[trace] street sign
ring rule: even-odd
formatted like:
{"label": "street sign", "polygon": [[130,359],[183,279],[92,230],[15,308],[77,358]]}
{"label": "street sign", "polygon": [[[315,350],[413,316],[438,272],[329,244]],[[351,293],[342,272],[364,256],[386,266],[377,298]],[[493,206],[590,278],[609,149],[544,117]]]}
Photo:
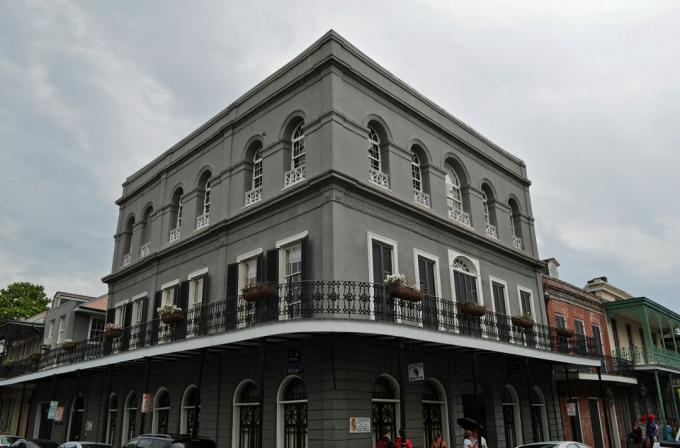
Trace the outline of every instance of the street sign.
{"label": "street sign", "polygon": [[288,351],[287,364],[287,372],[290,376],[290,374],[299,374],[303,373],[302,361],[301,360],[301,355],[299,351],[290,350]]}
{"label": "street sign", "polygon": [[54,420],[56,411],[58,406],[58,401],[51,401],[49,407],[47,417],[48,420]]}
{"label": "street sign", "polygon": [[409,382],[422,381],[424,380],[424,370],[423,363],[408,364],[408,370]]}
{"label": "street sign", "polygon": [[148,393],[144,393],[143,395],[142,406],[142,413],[151,413],[153,410],[153,399],[152,394]]}
{"label": "street sign", "polygon": [[370,417],[349,417],[349,433],[371,433],[371,421]]}

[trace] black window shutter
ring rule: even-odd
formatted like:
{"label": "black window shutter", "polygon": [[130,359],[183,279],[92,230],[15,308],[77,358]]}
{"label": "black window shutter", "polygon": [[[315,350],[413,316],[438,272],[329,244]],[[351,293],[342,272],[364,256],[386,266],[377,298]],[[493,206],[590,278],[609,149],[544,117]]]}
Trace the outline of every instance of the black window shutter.
{"label": "black window shutter", "polygon": [[203,278],[202,304],[210,303],[209,302],[209,275],[205,274]]}
{"label": "black window shutter", "polygon": [[279,260],[279,249],[272,249],[267,251],[266,255],[266,259],[267,269],[266,281],[273,284],[279,284],[279,268],[278,264]]}
{"label": "black window shutter", "polygon": [[238,307],[238,293],[239,295],[238,287],[239,263],[234,263],[227,266],[227,283],[225,308],[224,313],[224,324],[227,329],[231,329],[236,327]]}
{"label": "black window shutter", "polygon": [[160,327],[159,322],[159,314],[157,310],[161,303],[162,299],[162,291],[156,291],[154,297],[151,309],[152,313],[151,334],[151,338],[150,343],[155,345],[158,341],[158,335]]}
{"label": "black window shutter", "polygon": [[[112,347],[113,339],[109,338],[103,338],[103,346],[104,354],[110,354],[112,351]],[[108,308],[106,314],[106,323],[113,323],[115,320],[115,308]]]}
{"label": "black window shutter", "polygon": [[419,280],[420,290],[427,294],[431,294],[432,292],[428,290],[427,264],[424,258],[418,255],[418,268]]}
{"label": "black window shutter", "polygon": [[[200,306],[194,308],[194,318],[198,320],[198,327],[199,334],[205,334],[206,327],[207,311],[206,313],[207,308],[202,307],[209,302],[208,298],[209,290],[209,277],[207,273],[203,276],[203,282],[202,301]],[[198,317],[195,313],[199,313]]]}
{"label": "black window shutter", "polygon": [[148,305],[148,301],[149,303],[148,297],[144,297],[141,301],[142,311],[141,321],[138,326],[139,344],[142,346],[144,346],[147,339],[147,335],[149,332],[149,324],[147,321]]}
{"label": "black window shutter", "polygon": [[177,302],[177,306],[183,310],[185,317],[183,320],[175,324],[175,329],[176,333],[175,335],[176,339],[185,339],[187,332],[187,322],[191,317],[188,309],[189,287],[189,280],[181,282],[178,286],[179,297],[176,296]]}
{"label": "black window shutter", "polygon": [[301,242],[301,257],[302,279],[303,281],[312,280],[311,263],[311,245],[308,237],[304,237]]}

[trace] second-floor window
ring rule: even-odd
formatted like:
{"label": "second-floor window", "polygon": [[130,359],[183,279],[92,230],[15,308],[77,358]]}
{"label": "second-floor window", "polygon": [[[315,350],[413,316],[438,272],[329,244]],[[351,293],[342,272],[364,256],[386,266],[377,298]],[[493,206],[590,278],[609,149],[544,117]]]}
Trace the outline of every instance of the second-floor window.
{"label": "second-floor window", "polygon": [[177,229],[181,228],[182,221],[183,207],[183,200],[180,196],[177,206],[177,216],[175,228]]}
{"label": "second-floor window", "polygon": [[54,336],[54,332],[55,320],[51,320],[49,324],[49,327],[47,336],[47,340],[45,341],[47,344],[51,344],[52,341]]}
{"label": "second-floor window", "polygon": [[260,188],[262,186],[263,176],[263,167],[262,150],[261,145],[255,152],[253,159],[253,168],[252,183],[251,188],[254,189]]}
{"label": "second-floor window", "polygon": [[291,169],[301,168],[305,163],[305,137],[303,129],[303,124],[301,123],[295,130],[292,137]]}
{"label": "second-floor window", "polygon": [[189,286],[189,308],[202,305],[203,300],[203,295],[205,276],[200,276],[191,279]]}
{"label": "second-floor window", "polygon": [[369,135],[368,139],[369,143],[369,148],[368,152],[370,168],[377,171],[382,172],[382,165],[380,143],[380,138],[378,134],[375,129],[369,127]]}
{"label": "second-floor window", "polygon": [[257,284],[257,257],[254,257],[247,260],[241,261],[241,283],[242,287],[246,287],[251,286]]}
{"label": "second-floor window", "polygon": [[64,338],[65,326],[65,319],[63,316],[59,318],[58,327],[57,340],[57,344],[61,344]]}
{"label": "second-floor window", "polygon": [[162,299],[162,305],[168,305],[173,304],[175,303],[176,285],[173,285],[162,290],[161,301]]}
{"label": "second-floor window", "polygon": [[453,270],[455,291],[456,301],[463,303],[478,303],[477,280],[474,268],[466,261],[459,257],[453,262]]}
{"label": "second-floor window", "polygon": [[103,334],[105,323],[105,319],[102,317],[91,317],[90,326],[89,339],[98,338]]}
{"label": "second-floor window", "polygon": [[283,258],[285,267],[284,271],[285,283],[301,282],[302,278],[302,260],[301,243],[296,243],[281,249],[283,252]]}
{"label": "second-floor window", "polygon": [[411,164],[412,182],[414,190],[422,192],[423,191],[422,174],[420,161],[417,154],[413,151],[412,156]]}
{"label": "second-floor window", "polygon": [[449,207],[458,210],[463,210],[463,206],[461,190],[461,184],[458,176],[453,170],[449,169],[446,174],[445,179],[447,199],[449,203]]}
{"label": "second-floor window", "polygon": [[522,314],[531,314],[532,312],[531,301],[531,293],[528,291],[524,290],[520,290],[519,292],[520,298],[520,302],[521,310]]}
{"label": "second-floor window", "polygon": [[556,328],[566,329],[567,328],[566,321],[565,317],[561,315],[555,315],[555,322]]}

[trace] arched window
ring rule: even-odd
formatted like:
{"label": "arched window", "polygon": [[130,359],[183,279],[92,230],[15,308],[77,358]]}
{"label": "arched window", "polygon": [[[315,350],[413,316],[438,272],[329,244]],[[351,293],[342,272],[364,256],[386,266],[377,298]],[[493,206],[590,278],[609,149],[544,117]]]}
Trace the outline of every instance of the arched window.
{"label": "arched window", "polygon": [[168,434],[169,424],[170,403],[169,396],[167,389],[161,387],[157,392],[154,398],[152,426],[152,432],[156,434]]}
{"label": "arched window", "polygon": [[257,448],[261,447],[259,436],[262,423],[260,417],[260,412],[261,400],[258,388],[254,382],[250,380],[244,380],[236,389],[234,394],[233,413],[233,431],[232,446],[239,448]]}
{"label": "arched window", "polygon": [[290,138],[291,145],[291,149],[290,153],[291,157],[290,162],[290,169],[284,174],[284,188],[290,187],[304,181],[305,179],[305,136],[303,128],[304,122],[298,120],[296,127],[294,128]]}
{"label": "arched window", "polygon": [[523,250],[523,246],[521,222],[521,217],[518,204],[515,200],[511,198],[508,202],[511,212],[510,220],[511,228],[513,239],[513,245],[516,249]]}
{"label": "arched window", "polygon": [[151,216],[153,213],[153,206],[148,206],[145,211],[143,216],[141,237],[140,258],[143,258],[149,255],[150,251],[151,224]]}
{"label": "arched window", "polygon": [[431,446],[438,434],[442,435],[444,440],[448,440],[448,428],[447,424],[448,420],[447,413],[446,395],[443,386],[437,381],[430,379],[424,383],[422,395],[423,419],[424,438],[426,447]]}
{"label": "arched window", "polygon": [[377,125],[369,125],[368,132],[368,147],[369,169],[369,182],[386,189],[389,189],[389,176],[382,155],[382,146],[381,129],[379,129]]}
{"label": "arched window", "polygon": [[72,405],[68,432],[70,441],[78,441],[82,440],[82,431],[84,411],[84,400],[82,395],[78,395],[74,397]]}
{"label": "arched window", "polygon": [[278,399],[278,440],[284,442],[277,444],[278,448],[306,448],[308,443],[308,430],[307,407],[308,401],[306,389],[304,382],[298,376],[292,376],[284,380],[279,390]]}
{"label": "arched window", "polygon": [[205,172],[201,177],[199,184],[200,189],[196,222],[196,230],[204,228],[209,225],[209,219],[211,203],[211,176],[210,172]]}
{"label": "arched window", "polygon": [[426,190],[426,186],[423,178],[421,158],[418,154],[418,147],[415,145],[412,149],[411,170],[413,191],[414,197],[414,202],[429,208],[431,206],[430,197]]}
{"label": "arched window", "polygon": [[190,385],[185,391],[182,398],[181,407],[181,411],[180,432],[187,435],[196,436],[198,432],[199,421],[200,417],[200,400],[198,388],[194,385]]}
{"label": "arched window", "polygon": [[123,420],[123,427],[121,440],[121,444],[125,444],[129,440],[135,437],[136,435],[137,406],[137,397],[135,392],[130,392],[126,398],[124,405]]}
{"label": "arched window", "polygon": [[521,418],[520,413],[519,399],[516,391],[512,385],[505,385],[501,392],[501,403],[503,412],[503,416],[505,437],[505,442],[506,446],[516,446],[522,444]]}
{"label": "arched window", "polygon": [[531,390],[531,415],[533,435],[533,442],[542,442],[550,439],[547,412],[546,408],[545,397],[541,389],[537,386],[533,386]]}
{"label": "arched window", "polygon": [[479,299],[476,268],[471,262],[463,257],[457,257],[453,263],[453,270],[454,284],[455,300],[460,303],[479,303]]}
{"label": "arched window", "polygon": [[125,266],[131,263],[131,254],[133,239],[133,234],[134,230],[135,220],[134,215],[128,218],[126,225],[124,237],[123,252],[123,261],[122,265]]}
{"label": "arched window", "polygon": [[497,231],[495,215],[495,208],[493,205],[494,196],[492,191],[487,184],[482,184],[482,201],[486,235],[492,238],[498,238]]}
{"label": "arched window", "polygon": [[398,413],[399,407],[399,385],[395,379],[388,375],[384,374],[378,376],[372,387],[372,427],[374,434],[374,443],[387,431],[391,431],[393,438],[396,434],[399,417]]}
{"label": "arched window", "polygon": [[107,418],[107,422],[106,443],[114,445],[114,440],[116,431],[118,412],[118,402],[116,394],[111,394],[109,398],[108,407]]}
{"label": "arched window", "polygon": [[471,226],[470,215],[464,211],[464,205],[462,191],[461,192],[462,185],[460,177],[455,170],[449,167],[446,171],[445,182],[448,211],[448,216],[453,220],[468,226]]}
{"label": "arched window", "polygon": [[171,228],[169,242],[173,242],[179,240],[181,236],[180,231],[182,223],[183,207],[183,188],[178,188],[174,193],[172,199],[172,205],[170,217],[171,223]]}
{"label": "arched window", "polygon": [[246,187],[246,191],[244,203],[244,207],[247,207],[258,202],[262,199],[263,171],[263,155],[262,153],[263,149],[261,141],[256,141],[251,144],[248,154],[252,154],[252,169],[250,182]]}

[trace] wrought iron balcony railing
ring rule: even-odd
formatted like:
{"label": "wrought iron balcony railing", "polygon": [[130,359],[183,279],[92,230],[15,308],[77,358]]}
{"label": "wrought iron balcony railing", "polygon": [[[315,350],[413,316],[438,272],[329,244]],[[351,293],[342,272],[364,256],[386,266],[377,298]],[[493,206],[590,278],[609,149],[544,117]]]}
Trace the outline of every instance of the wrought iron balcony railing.
{"label": "wrought iron balcony railing", "polygon": [[492,238],[498,239],[496,238],[498,238],[496,226],[493,225],[489,223],[486,223],[486,235]]}
{"label": "wrought iron balcony railing", "polygon": [[676,369],[680,369],[680,353],[660,347],[654,346],[649,348],[645,347],[633,346],[631,347],[621,347],[616,350],[617,356],[621,358],[626,359],[632,362],[634,366],[657,365],[664,366]]}
{"label": "wrought iron balcony railing", "polygon": [[128,253],[123,256],[123,260],[122,265],[125,266],[129,265],[131,262],[132,258],[130,253]]}
{"label": "wrought iron balcony railing", "polygon": [[0,367],[0,377],[16,376],[29,371],[43,370],[103,357],[115,353],[141,349],[148,346],[183,340],[187,338],[225,333],[248,327],[296,319],[306,320],[323,319],[359,320],[420,328],[429,331],[456,334],[538,350],[557,352],[577,356],[596,357],[594,339],[582,336],[567,338],[559,336],[554,328],[536,323],[528,327],[514,325],[512,317],[487,311],[481,316],[471,313],[469,305],[448,299],[425,295],[421,301],[415,302],[393,297],[384,285],[349,281],[307,281],[262,287],[257,301],[247,301],[241,296],[193,307],[183,314],[183,320],[173,324],[165,324],[157,319],[124,328],[120,337],[108,339],[103,335],[75,343],[69,347],[62,346],[44,351],[39,359],[26,360],[9,368]]}
{"label": "wrought iron balcony railing", "polygon": [[[633,372],[634,368],[633,362],[627,359],[606,355],[599,355],[597,356],[601,361],[601,373],[604,375],[629,376],[634,376]],[[578,371],[582,373],[595,374],[597,373],[596,368],[586,367],[579,367]]]}

